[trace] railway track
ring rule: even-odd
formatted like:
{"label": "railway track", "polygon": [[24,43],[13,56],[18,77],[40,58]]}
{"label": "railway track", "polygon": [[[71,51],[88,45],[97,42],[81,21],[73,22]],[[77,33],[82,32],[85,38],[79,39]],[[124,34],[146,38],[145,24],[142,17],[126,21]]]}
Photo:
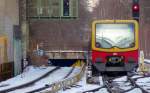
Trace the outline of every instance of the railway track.
{"label": "railway track", "polygon": [[[133,79],[129,76],[127,76],[128,79],[131,83],[133,87],[130,89],[131,90],[135,88],[139,88],[142,92],[143,93],[150,93],[142,88],[142,87],[137,84],[136,83],[134,79]],[[128,92],[129,90],[125,91]]]}
{"label": "railway track", "polygon": [[133,78],[134,75],[131,76],[129,75],[124,76],[124,79],[118,81],[117,78],[119,77],[110,77],[106,75],[104,75],[102,76],[103,80],[103,85],[102,85],[99,87],[95,89],[82,92],[83,93],[100,93],[96,91],[98,91],[104,88],[107,89],[107,93],[126,93],[131,91],[135,89],[139,89],[141,92],[139,93],[150,93],[150,91],[145,90],[143,87],[144,85],[142,86],[137,84],[136,82],[138,79],[150,77],[148,76],[141,76]]}
{"label": "railway track", "polygon": [[[0,93],[32,93],[36,92],[45,93],[55,93],[61,89],[65,90],[72,87],[76,87],[75,83],[79,81],[82,77],[84,73],[85,69],[85,64],[82,64],[81,68],[75,70],[75,67],[71,68],[73,69],[67,68],[64,69],[60,67],[53,68],[53,70],[52,70],[44,75],[44,76],[41,77],[28,83],[15,87],[3,90],[0,91]],[[59,73],[59,75],[60,73],[59,78],[58,75],[57,76],[58,78],[56,79],[55,80],[56,74],[54,73]],[[65,74],[61,72],[64,72],[65,70],[66,75],[63,75]],[[65,69],[70,69],[70,71],[68,70]],[[40,85],[41,86],[36,86],[36,85]],[[50,77],[47,76],[51,75],[50,76]],[[50,80],[48,79],[51,78]],[[45,83],[42,82],[44,81]],[[74,72],[76,73],[73,73]],[[41,82],[43,83],[40,83]],[[46,90],[47,89],[49,90]]]}
{"label": "railway track", "polygon": [[53,69],[47,73],[40,77],[30,82],[17,86],[9,88],[2,90],[0,90],[0,93],[7,93],[15,90],[18,89],[26,87],[32,85],[42,79],[53,73],[59,69],[61,68],[59,67],[57,67]]}
{"label": "railway track", "polygon": [[[46,85],[40,88],[27,92],[28,93],[41,92],[39,91],[45,90],[52,87],[52,84],[46,84]],[[74,66],[66,75],[67,76],[65,76],[61,79],[65,79],[69,77],[72,73],[75,68]]]}

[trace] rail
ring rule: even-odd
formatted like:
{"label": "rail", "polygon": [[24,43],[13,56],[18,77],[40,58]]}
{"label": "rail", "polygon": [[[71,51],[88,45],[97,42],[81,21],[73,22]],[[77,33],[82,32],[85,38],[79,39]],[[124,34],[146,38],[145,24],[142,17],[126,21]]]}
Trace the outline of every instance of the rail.
{"label": "rail", "polygon": [[[50,74],[54,72],[59,69],[61,68],[59,67],[57,67],[49,71],[43,75],[34,80],[33,80],[29,82],[24,83],[24,84],[11,87],[6,88],[2,90],[0,90],[0,93],[5,93],[13,91],[17,89],[25,87],[31,85],[40,80],[44,78]],[[32,93],[33,93],[33,92],[32,91]]]}
{"label": "rail", "polygon": [[74,76],[67,79],[62,80],[64,81],[59,81],[54,83],[50,85],[49,85],[51,89],[51,90],[43,92],[44,93],[55,93],[62,89],[64,89],[64,90],[78,82],[82,77],[84,73],[85,69],[85,64],[83,64],[79,73]]}
{"label": "rail", "polygon": [[[43,90],[48,89],[50,86],[51,88],[51,85],[47,85],[46,83],[46,85],[40,88],[27,92],[28,93],[34,93],[39,92]],[[68,78],[75,68],[74,66],[69,72],[63,79],[64,79]]]}
{"label": "rail", "polygon": [[[136,84],[135,80],[134,80],[129,76],[127,76],[128,80],[130,80],[131,83],[134,87],[139,88],[142,92],[143,93],[150,93],[148,92],[141,87],[140,85]],[[127,90],[127,92],[128,92],[128,91]]]}

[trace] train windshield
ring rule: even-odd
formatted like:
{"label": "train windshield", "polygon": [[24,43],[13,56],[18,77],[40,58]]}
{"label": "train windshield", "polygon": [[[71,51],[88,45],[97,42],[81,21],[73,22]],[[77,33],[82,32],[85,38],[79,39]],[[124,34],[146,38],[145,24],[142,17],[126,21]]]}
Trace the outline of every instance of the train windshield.
{"label": "train windshield", "polygon": [[96,24],[96,47],[99,48],[111,48],[115,47],[120,48],[131,48],[135,46],[135,42],[134,38],[135,40],[134,29],[134,25],[132,24]]}

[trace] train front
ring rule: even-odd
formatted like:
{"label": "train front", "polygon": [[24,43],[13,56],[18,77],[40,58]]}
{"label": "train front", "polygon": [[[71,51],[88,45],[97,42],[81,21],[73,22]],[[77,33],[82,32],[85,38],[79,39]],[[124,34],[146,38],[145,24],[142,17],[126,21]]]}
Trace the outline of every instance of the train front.
{"label": "train front", "polygon": [[134,68],[138,67],[138,29],[138,25],[137,21],[133,20],[101,20],[97,21],[94,21],[92,24],[92,63],[93,65],[97,70],[101,72],[110,71],[130,71],[134,70]]}

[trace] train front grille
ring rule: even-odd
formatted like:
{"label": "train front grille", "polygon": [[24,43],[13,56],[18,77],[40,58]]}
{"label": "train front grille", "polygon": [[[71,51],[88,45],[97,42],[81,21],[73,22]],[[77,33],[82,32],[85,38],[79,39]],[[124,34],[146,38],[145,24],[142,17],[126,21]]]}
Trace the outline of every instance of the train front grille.
{"label": "train front grille", "polygon": [[122,65],[123,67],[124,61],[124,57],[122,56],[109,56],[105,59],[107,59],[107,61],[106,65],[109,66],[121,66]]}

